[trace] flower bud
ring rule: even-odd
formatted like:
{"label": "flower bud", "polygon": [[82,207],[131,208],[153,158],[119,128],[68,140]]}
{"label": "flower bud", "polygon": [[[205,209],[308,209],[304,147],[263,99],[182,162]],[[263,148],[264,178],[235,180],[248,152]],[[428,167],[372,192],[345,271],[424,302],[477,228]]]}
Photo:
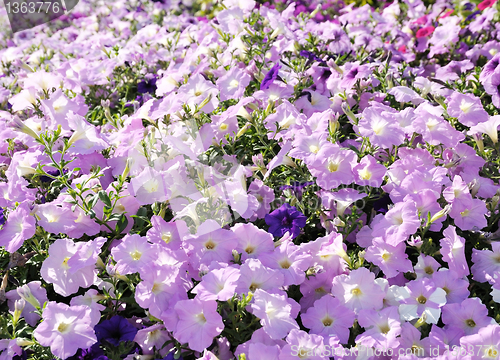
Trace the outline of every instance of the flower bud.
{"label": "flower bud", "polygon": [[30,304],[39,310],[41,307],[39,301],[33,295],[29,286],[25,284],[25,285],[22,286],[17,288],[17,292],[18,294],[22,299]]}

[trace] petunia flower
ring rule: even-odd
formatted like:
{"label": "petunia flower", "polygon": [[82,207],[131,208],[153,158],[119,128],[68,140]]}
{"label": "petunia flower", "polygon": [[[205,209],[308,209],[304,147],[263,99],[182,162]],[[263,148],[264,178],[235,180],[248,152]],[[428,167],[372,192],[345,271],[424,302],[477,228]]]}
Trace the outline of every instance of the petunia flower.
{"label": "petunia flower", "polygon": [[293,360],[298,358],[302,360],[326,360],[330,357],[326,356],[326,347],[323,346],[324,339],[321,335],[309,334],[301,330],[292,329],[286,338],[287,343],[281,350],[279,358],[281,360]]}
{"label": "petunia flower", "polygon": [[286,336],[293,329],[299,329],[299,327],[295,320],[294,321],[295,316],[292,316],[293,309],[292,305],[285,295],[271,294],[261,289],[257,289],[254,293],[254,300],[251,305],[252,313],[259,318],[265,332],[273,339],[280,339]]}
{"label": "petunia flower", "polygon": [[216,269],[203,276],[201,282],[191,290],[192,293],[197,294],[197,297],[202,300],[213,300],[226,301],[232,298],[235,293],[237,282],[240,276],[240,270],[232,267],[225,267],[227,268]]}
{"label": "petunia flower", "polygon": [[251,78],[249,75],[237,67],[233,67],[223,76],[217,80],[216,84],[220,91],[220,97],[222,101],[233,99],[238,99],[242,97],[246,88],[250,82]]}
{"label": "petunia flower", "polygon": [[340,300],[331,296],[324,296],[315,301],[313,306],[308,308],[306,312],[302,312],[301,319],[304,326],[310,329],[310,333],[321,335],[327,337],[335,334],[339,338],[341,343],[345,344],[348,342],[349,334],[349,328],[352,327],[355,316],[354,312],[352,310],[341,304]]}
{"label": "petunia flower", "polygon": [[86,349],[98,341],[93,328],[96,325],[91,320],[89,307],[83,306],[69,306],[63,303],[57,303],[52,301],[47,303],[42,314],[43,321],[35,330],[33,334],[36,340],[43,346],[50,346],[52,354],[62,359],[65,359],[75,354],[79,348]]}
{"label": "petunia flower", "polygon": [[212,344],[214,338],[221,333],[224,328],[222,318],[217,312],[217,302],[214,300],[206,301],[195,298],[188,300],[180,300],[175,304],[174,309],[178,317],[178,321],[173,336],[181,343],[188,343],[189,348],[199,352],[203,351]]}
{"label": "petunia flower", "polygon": [[291,206],[287,203],[270,213],[265,215],[265,220],[269,227],[268,231],[276,237],[281,237],[287,232],[289,232],[293,238],[297,237],[300,233],[300,229],[306,225],[306,217],[299,211],[293,206]]}
{"label": "petunia flower", "polygon": [[491,246],[492,246],[492,251],[486,249],[482,250],[472,249],[472,260],[473,264],[471,268],[473,279],[479,282],[484,282],[488,281],[487,276],[492,276],[496,273],[500,273],[500,262],[498,261],[500,258],[500,242],[493,242]]}
{"label": "petunia flower", "polygon": [[358,322],[361,327],[365,328],[364,332],[356,337],[356,344],[361,344],[367,347],[372,347],[384,351],[389,348],[396,348],[400,343],[398,338],[401,333],[401,323],[397,306],[389,306],[379,311],[371,310],[360,310],[358,317]]}
{"label": "petunia flower", "polygon": [[257,227],[251,223],[246,224],[238,223],[231,228],[231,229],[238,239],[239,243],[236,247],[237,252],[242,254],[241,258],[244,263],[249,258],[258,258],[262,254],[274,252],[275,245],[273,241],[273,236],[267,232]]}
{"label": "petunia flower", "polygon": [[132,234],[124,237],[119,245],[112,248],[111,253],[116,264],[116,270],[119,274],[124,275],[131,274],[137,272],[145,272],[151,267],[151,263],[155,260],[158,253],[157,245],[153,245],[147,242],[147,239],[137,234]]}
{"label": "petunia flower", "polygon": [[387,242],[390,245],[394,246],[406,240],[410,235],[414,234],[419,227],[421,223],[418,217],[416,205],[414,201],[408,200],[410,201],[399,202],[385,214],[384,218],[373,227],[372,236],[386,236]]}
{"label": "petunia flower", "polygon": [[470,358],[471,360],[492,359],[497,359],[500,353],[500,326],[497,324],[491,324],[480,329],[477,334],[462,337],[460,340],[460,346],[466,349],[472,348],[476,350]]}
{"label": "petunia flower", "polygon": [[397,246],[393,246],[384,241],[382,237],[374,237],[371,246],[367,248],[365,256],[366,260],[371,262],[380,268],[387,278],[391,278],[397,276],[399,273],[412,272],[412,264],[405,252],[406,248],[406,243],[399,243]]}
{"label": "petunia flower", "polygon": [[459,278],[466,276],[470,274],[469,268],[465,256],[465,239],[457,235],[456,230],[454,226],[449,225],[443,232],[444,238],[440,240],[441,249],[441,253],[443,256],[443,260],[447,262],[450,270],[455,272]]}
{"label": "petunia flower", "polygon": [[153,355],[155,350],[160,350],[163,355],[169,348],[163,346],[167,341],[171,339],[163,324],[158,323],[149,327],[138,330],[133,340],[135,342],[140,346],[144,355]]}
{"label": "petunia flower", "polygon": [[265,90],[269,88],[270,84],[274,82],[278,77],[279,75],[278,76],[279,71],[282,67],[278,62],[267,72],[261,84],[260,88],[261,90]]}
{"label": "petunia flower", "polygon": [[477,334],[480,329],[493,323],[496,323],[493,318],[488,317],[488,308],[482,303],[480,299],[475,297],[466,299],[460,304],[457,303],[453,304],[446,304],[442,309],[442,319],[444,324],[448,327],[455,327],[464,331],[465,335]]}
{"label": "petunia flower", "polygon": [[490,116],[489,120],[486,121],[471,127],[467,134],[470,135],[480,133],[488,135],[495,145],[498,141],[498,129],[500,125],[500,115]]}
{"label": "petunia flower", "polygon": [[341,301],[344,305],[358,313],[362,309],[372,309],[377,310],[382,308],[385,293],[375,278],[375,275],[365,268],[359,268],[352,271],[348,274],[337,275],[333,280],[332,294]]}
{"label": "petunia flower", "polygon": [[448,104],[447,111],[450,116],[457,118],[459,122],[467,126],[473,126],[488,121],[488,113],[484,109],[479,98],[471,94],[462,94],[458,92],[454,92],[452,95]]}
{"label": "petunia flower", "polygon": [[397,299],[400,301],[399,310],[400,316],[406,320],[418,319],[425,314],[424,319],[425,323],[437,324],[438,321],[441,314],[441,307],[445,305],[446,301],[446,294],[444,290],[435,286],[433,282],[428,278],[420,278],[422,279],[412,281],[406,284],[406,286],[398,289]]}
{"label": "petunia flower", "polygon": [[42,308],[45,302],[48,301],[46,289],[41,286],[41,281],[32,281],[14,290],[13,289],[4,294],[8,301],[9,310],[14,311],[14,301],[21,299],[25,300],[25,305],[21,313],[21,315],[30,326],[35,327],[40,317],[39,315],[34,312],[37,308]]}
{"label": "petunia flower", "polygon": [[22,202],[16,209],[9,214],[7,221],[0,233],[0,246],[3,246],[8,252],[13,253],[21,247],[24,241],[35,235],[36,227],[35,218],[30,214],[31,212],[29,208],[28,202]]}
{"label": "petunia flower", "polygon": [[48,252],[49,258],[45,259],[40,270],[40,274],[45,281],[53,284],[55,292],[63,296],[67,296],[77,292],[80,287],[87,288],[94,284],[97,278],[97,270],[94,262],[73,272],[68,262],[74,255],[78,253],[85,244],[84,242],[75,243],[70,239],[59,239],[50,245]]}
{"label": "petunia flower", "polygon": [[446,296],[447,304],[456,303],[460,303],[470,295],[468,288],[469,284],[468,280],[461,279],[457,277],[455,272],[453,272],[446,268],[441,268],[440,270],[435,272],[432,277],[432,280],[436,286],[441,288],[446,291]]}
{"label": "petunia flower", "polygon": [[98,343],[104,344],[108,343],[115,347],[119,346],[121,342],[126,341],[133,341],[138,331],[138,329],[133,325],[125,318],[119,315],[115,315],[109,319],[103,321],[94,328]]}

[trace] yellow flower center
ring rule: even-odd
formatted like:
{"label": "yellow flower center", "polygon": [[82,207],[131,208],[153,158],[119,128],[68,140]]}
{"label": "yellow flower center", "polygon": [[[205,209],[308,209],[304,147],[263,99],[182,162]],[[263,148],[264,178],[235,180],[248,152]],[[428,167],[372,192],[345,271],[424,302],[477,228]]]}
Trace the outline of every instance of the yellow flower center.
{"label": "yellow flower center", "polygon": [[70,268],[67,263],[70,258],[71,257],[67,257],[63,260],[62,265],[62,267],[66,270]]}
{"label": "yellow flower center", "polygon": [[248,245],[244,250],[247,254],[251,254],[255,251],[255,247],[254,247],[250,245]]}
{"label": "yellow flower center", "polygon": [[231,88],[235,88],[238,87],[239,83],[239,81],[234,79],[234,80],[231,81],[229,85],[230,85]]}
{"label": "yellow flower center", "polygon": [[360,296],[362,293],[360,289],[359,288],[355,288],[351,290],[352,295],[356,296]]}
{"label": "yellow flower center", "polygon": [[315,153],[313,154],[317,154],[319,151],[319,147],[316,145],[310,145],[309,148],[310,152]]}
{"label": "yellow flower center", "polygon": [[225,131],[228,127],[228,125],[224,123],[222,123],[221,125],[220,123],[219,129],[223,131]]}
{"label": "yellow flower center", "polygon": [[131,251],[130,255],[133,260],[136,261],[140,260],[141,256],[142,258],[142,253],[140,251],[136,250],[132,252]]}
{"label": "yellow flower center", "polygon": [[472,320],[474,319],[469,319],[465,321],[466,325],[471,328],[475,327],[476,325],[476,323]]}
{"label": "yellow flower center", "polygon": [[417,302],[421,304],[425,304],[427,300],[423,295],[421,295],[416,299],[417,301]]}
{"label": "yellow flower center", "polygon": [[68,332],[70,329],[70,324],[68,323],[62,322],[58,325],[57,329],[60,333],[64,334]]}
{"label": "yellow flower center", "polygon": [[166,232],[168,233],[163,233],[161,237],[162,240],[167,244],[171,241],[172,235],[170,232]]}
{"label": "yellow flower center", "polygon": [[328,167],[327,167],[330,172],[332,172],[332,173],[337,171],[339,167],[339,164],[337,163],[335,163],[331,161],[328,162]]}

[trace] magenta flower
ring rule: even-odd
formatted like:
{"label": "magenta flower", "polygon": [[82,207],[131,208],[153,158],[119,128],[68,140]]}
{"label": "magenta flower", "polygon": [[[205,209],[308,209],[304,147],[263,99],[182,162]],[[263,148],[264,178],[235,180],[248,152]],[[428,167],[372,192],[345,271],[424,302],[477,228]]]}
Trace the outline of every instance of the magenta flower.
{"label": "magenta flower", "polygon": [[293,238],[297,237],[300,233],[300,229],[304,227],[306,223],[307,218],[299,211],[293,206],[290,206],[287,202],[279,208],[275,210],[269,214],[266,214],[265,219],[267,225],[269,225],[269,229],[268,231],[276,237],[281,237],[285,235],[288,231]]}
{"label": "magenta flower", "polygon": [[213,300],[211,301],[204,301],[197,298],[187,300],[181,300],[176,303],[174,307],[178,317],[178,321],[173,336],[181,343],[188,343],[190,349],[201,352],[212,344],[214,338],[221,333],[224,328],[222,318],[217,312],[217,302]]}
{"label": "magenta flower", "polygon": [[69,306],[62,303],[48,302],[42,314],[43,320],[41,324],[35,329],[34,334],[35,339],[43,346],[50,346],[51,352],[56,356],[62,359],[65,359],[75,354],[79,348],[86,349],[98,341],[93,328],[96,324],[91,322],[90,312],[90,308],[83,306]]}

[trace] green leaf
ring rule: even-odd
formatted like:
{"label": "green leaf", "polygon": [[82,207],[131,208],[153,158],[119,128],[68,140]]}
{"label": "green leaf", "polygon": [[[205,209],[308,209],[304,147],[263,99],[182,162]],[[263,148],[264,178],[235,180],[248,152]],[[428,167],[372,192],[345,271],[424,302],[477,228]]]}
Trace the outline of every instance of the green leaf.
{"label": "green leaf", "polygon": [[100,200],[104,203],[104,205],[110,208],[112,207],[111,201],[108,195],[104,190],[100,190],[98,193],[98,196]]}
{"label": "green leaf", "polygon": [[120,219],[117,223],[115,227],[115,231],[118,233],[120,233],[126,228],[128,224],[128,220],[125,214],[121,214]]}

